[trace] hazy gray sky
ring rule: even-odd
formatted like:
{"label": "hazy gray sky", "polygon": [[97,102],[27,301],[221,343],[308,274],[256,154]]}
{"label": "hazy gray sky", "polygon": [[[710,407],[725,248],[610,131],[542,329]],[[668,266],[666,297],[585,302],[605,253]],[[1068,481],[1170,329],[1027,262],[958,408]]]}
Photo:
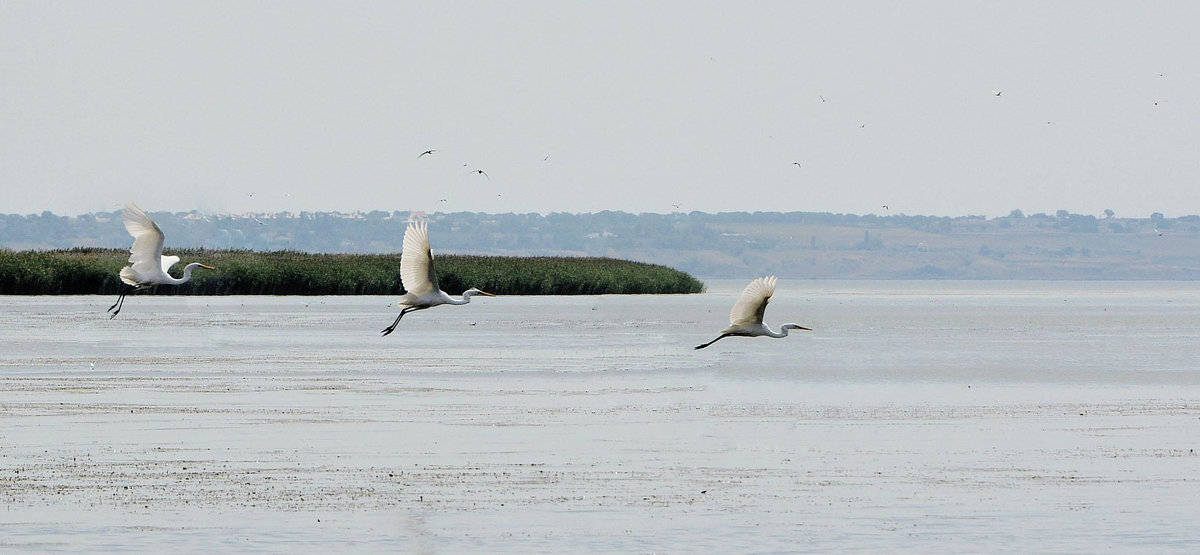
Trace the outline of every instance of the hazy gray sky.
{"label": "hazy gray sky", "polygon": [[395,210],[525,212],[621,210],[639,212],[759,210],[855,212],[952,215],[1067,210],[1096,214],[1109,207],[1126,216],[1200,214],[1200,3],[1190,2],[516,2],[0,2],[0,213],[115,211],[128,198],[153,211]]}

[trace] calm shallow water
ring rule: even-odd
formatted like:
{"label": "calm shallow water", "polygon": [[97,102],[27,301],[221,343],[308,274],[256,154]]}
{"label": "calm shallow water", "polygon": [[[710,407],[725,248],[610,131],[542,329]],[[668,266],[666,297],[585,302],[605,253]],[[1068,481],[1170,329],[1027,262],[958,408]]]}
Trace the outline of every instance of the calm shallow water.
{"label": "calm shallow water", "polygon": [[202,549],[476,551],[778,551],[843,549],[1089,551],[1102,547],[1192,552],[1200,540],[1193,502],[1200,494],[1200,283],[823,282],[784,280],[766,315],[769,324],[795,322],[815,328],[784,339],[727,338],[700,352],[690,347],[716,336],[744,282],[714,282],[704,296],[502,297],[409,314],[389,338],[377,333],[395,317],[394,299],[375,297],[131,297],[116,321],[103,314],[113,299],[94,297],[6,297],[0,351],[0,546],[80,550]]}

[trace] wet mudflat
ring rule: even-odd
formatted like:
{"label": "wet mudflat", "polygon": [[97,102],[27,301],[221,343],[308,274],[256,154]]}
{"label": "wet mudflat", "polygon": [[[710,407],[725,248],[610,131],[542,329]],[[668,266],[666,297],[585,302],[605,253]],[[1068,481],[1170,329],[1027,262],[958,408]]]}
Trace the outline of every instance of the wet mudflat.
{"label": "wet mudflat", "polygon": [[1200,287],[1187,284],[787,282],[767,310],[768,323],[798,322],[815,330],[783,339],[726,339],[701,352],[690,349],[718,332],[742,283],[715,283],[705,295],[650,297],[508,297],[410,314],[391,337],[377,335],[396,315],[390,299],[377,297],[132,297],[116,321],[102,313],[112,299],[93,297],[7,297],[0,340],[0,547],[23,549],[119,550],[198,549],[473,551],[777,551],[845,549],[971,551],[987,546],[1036,551],[1085,551],[1108,546],[1184,552],[1200,546],[1193,501],[1200,497]]}

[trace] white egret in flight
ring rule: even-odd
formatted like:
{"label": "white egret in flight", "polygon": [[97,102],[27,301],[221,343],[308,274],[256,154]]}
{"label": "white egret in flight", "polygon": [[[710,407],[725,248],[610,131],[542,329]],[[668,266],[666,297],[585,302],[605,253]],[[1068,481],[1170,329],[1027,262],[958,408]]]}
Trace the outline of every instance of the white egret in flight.
{"label": "white egret in flight", "polygon": [[409,221],[404,237],[401,259],[401,281],[406,292],[397,304],[404,307],[393,323],[382,331],[383,336],[391,334],[406,313],[444,304],[459,305],[469,304],[471,295],[496,296],[473,287],[463,292],[461,300],[454,299],[438,288],[430,245],[427,220],[418,219]]}
{"label": "white egret in flight", "polygon": [[120,279],[129,286],[120,295],[116,303],[107,310],[112,312],[110,319],[116,316],[120,311],[127,293],[144,289],[160,284],[179,285],[190,280],[195,269],[199,268],[213,270],[217,268],[199,263],[190,263],[184,269],[182,278],[174,278],[167,271],[181,259],[176,256],[162,256],[165,236],[162,231],[146,213],[130,201],[124,208],[124,224],[127,230],[135,239],[130,250],[129,265],[120,270]]}
{"label": "white egret in flight", "polygon": [[720,332],[719,336],[709,342],[696,346],[695,349],[702,349],[725,337],[734,336],[754,337],[765,336],[776,338],[787,337],[789,329],[812,330],[794,323],[783,324],[779,332],[775,332],[763,323],[763,316],[768,303],[775,290],[777,280],[775,276],[769,276],[764,278],[757,278],[746,287],[739,298],[735,303],[730,314],[730,325]]}

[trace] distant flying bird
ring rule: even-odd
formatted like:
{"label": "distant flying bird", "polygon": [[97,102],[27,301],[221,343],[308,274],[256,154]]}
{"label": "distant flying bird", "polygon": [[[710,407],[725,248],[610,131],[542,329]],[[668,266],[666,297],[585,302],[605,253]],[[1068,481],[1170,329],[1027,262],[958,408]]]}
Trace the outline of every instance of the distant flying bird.
{"label": "distant flying bird", "polygon": [[825,97],[824,97],[821,95],[819,95],[819,97],[822,103],[825,103],[826,101]]}
{"label": "distant flying bird", "polygon": [[117,302],[108,309],[111,313],[110,320],[120,312],[126,295],[130,292],[149,288],[159,284],[180,285],[190,280],[193,272],[196,268],[215,270],[216,268],[199,263],[190,263],[184,268],[183,277],[177,279],[168,274],[168,270],[181,259],[176,256],[162,256],[165,235],[154,221],[136,205],[131,202],[124,207],[124,224],[127,230],[135,239],[130,251],[129,265],[120,270],[120,279],[130,287],[121,292]]}
{"label": "distant flying bird", "polygon": [[798,167],[798,168],[802,168],[801,164],[798,162],[794,162],[792,163]]}
{"label": "distant flying bird", "polygon": [[889,206],[887,205],[881,205],[882,207],[885,211],[889,210]]}
{"label": "distant flying bird", "polygon": [[713,340],[695,347],[695,349],[702,349],[725,337],[734,336],[754,337],[765,336],[776,338],[786,337],[790,329],[810,330],[812,329],[792,323],[783,324],[778,333],[773,331],[763,323],[763,316],[768,303],[775,290],[777,280],[775,276],[756,279],[749,284],[735,303],[730,314],[730,325],[720,332],[719,336]]}
{"label": "distant flying bird", "polygon": [[426,155],[430,155],[438,151],[436,150],[438,149],[431,149],[423,152],[419,154],[417,158],[419,158]]}
{"label": "distant flying bird", "polygon": [[999,90],[997,91],[993,91],[993,95],[997,97],[1000,97],[1004,91],[1003,90]]}
{"label": "distant flying bird", "polygon": [[252,219],[256,222],[261,225],[265,225],[265,222],[264,222],[255,216],[252,216]]}
{"label": "distant flying bird", "polygon": [[480,169],[476,169],[471,172],[472,173],[476,173],[482,175],[490,180],[490,178],[486,172],[484,170]]}
{"label": "distant flying bird", "polygon": [[462,295],[461,301],[454,299],[438,288],[430,245],[427,220],[415,219],[409,221],[404,237],[400,271],[402,283],[406,293],[398,302],[403,308],[393,323],[382,331],[383,337],[393,332],[403,316],[409,312],[425,309],[444,304],[459,305],[469,304],[472,295],[495,296],[475,288],[468,289]]}
{"label": "distant flying bird", "polygon": [[1155,233],[1159,236],[1163,236],[1164,234],[1165,233],[1156,228],[1154,228]]}

